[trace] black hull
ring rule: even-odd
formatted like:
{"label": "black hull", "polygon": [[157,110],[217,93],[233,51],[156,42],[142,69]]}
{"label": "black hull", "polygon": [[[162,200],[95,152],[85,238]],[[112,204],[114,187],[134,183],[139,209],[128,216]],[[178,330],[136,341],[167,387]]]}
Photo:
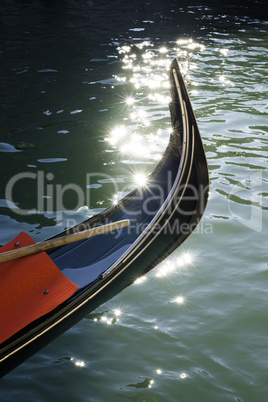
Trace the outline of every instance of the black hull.
{"label": "black hull", "polygon": [[[168,147],[161,161],[152,174],[152,181],[159,184],[165,182],[172,168],[173,178],[172,185],[160,211],[149,223],[146,228],[133,243],[133,247],[113,266],[106,271],[95,283],[76,294],[52,312],[30,324],[10,339],[2,344],[0,348],[0,376],[4,375],[75,324],[88,314],[130,285],[138,278],[152,269],[182,244],[199,223],[207,203],[209,179],[206,159],[200,135],[187,91],[176,58],[172,63],[170,71],[170,77],[172,100],[170,107],[173,130]],[[118,220],[125,217],[127,208],[141,194],[135,191],[115,206],[109,208],[98,215],[83,223],[83,227],[93,227],[99,224]],[[79,225],[71,230],[75,231],[79,229]],[[193,198],[193,189],[197,190]],[[139,224],[138,220],[132,224]]]}

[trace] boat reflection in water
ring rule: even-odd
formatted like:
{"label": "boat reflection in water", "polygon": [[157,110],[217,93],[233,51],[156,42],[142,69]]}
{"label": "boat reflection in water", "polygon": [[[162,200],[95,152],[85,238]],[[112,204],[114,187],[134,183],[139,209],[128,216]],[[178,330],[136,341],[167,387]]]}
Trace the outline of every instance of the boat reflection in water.
{"label": "boat reflection in water", "polygon": [[[112,206],[93,217],[56,237],[78,232],[85,229],[129,218],[130,226],[112,232],[93,237],[49,251],[43,267],[38,262],[39,255],[31,256],[1,264],[0,272],[1,280],[5,274],[6,284],[11,283],[15,293],[24,294],[24,300],[19,297],[9,301],[9,291],[5,288],[1,294],[1,310],[4,302],[9,310],[8,316],[1,312],[1,328],[6,328],[1,337],[0,362],[0,373],[4,375],[57,336],[65,331],[89,313],[124,289],[158,264],[183,243],[199,223],[207,203],[209,179],[206,159],[195,117],[179,66],[177,59],[173,59],[170,70],[171,100],[170,108],[172,127],[169,143],[161,159],[155,169],[148,177],[137,176],[138,187],[120,201],[116,199]],[[22,272],[21,265],[27,258],[27,274],[19,284],[15,274],[9,280],[7,272]],[[124,129],[115,132],[111,140],[117,141],[118,136],[124,135]],[[184,303],[183,295],[179,295],[174,302],[180,304]],[[20,245],[26,245],[30,241],[26,235]],[[9,245],[9,249],[15,248],[13,240]],[[32,289],[27,288],[29,279]],[[28,291],[23,293],[24,284]],[[31,312],[35,307],[35,315]],[[18,316],[19,310],[24,312]]]}

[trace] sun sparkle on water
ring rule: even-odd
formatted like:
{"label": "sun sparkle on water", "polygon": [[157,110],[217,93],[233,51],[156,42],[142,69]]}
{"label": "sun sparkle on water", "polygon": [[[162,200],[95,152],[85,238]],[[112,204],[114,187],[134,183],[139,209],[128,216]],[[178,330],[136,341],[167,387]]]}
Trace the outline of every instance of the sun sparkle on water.
{"label": "sun sparkle on water", "polygon": [[116,317],[120,317],[122,315],[122,311],[119,309],[117,308],[113,310],[113,312],[115,316]]}
{"label": "sun sparkle on water", "polygon": [[164,53],[168,53],[168,49],[165,47],[161,47],[159,50],[159,52],[163,54]]}
{"label": "sun sparkle on water", "polygon": [[85,367],[85,362],[81,361],[76,361],[75,364],[75,366],[80,367]]}
{"label": "sun sparkle on water", "polygon": [[192,252],[188,251],[187,252],[185,251],[178,257],[176,259],[176,266],[182,269],[186,269],[187,268],[195,263],[197,257],[197,253]]}
{"label": "sun sparkle on water", "polygon": [[109,137],[106,140],[112,145],[116,145],[120,139],[121,140],[124,136],[125,137],[127,133],[127,129],[124,125],[120,125],[120,126],[115,127],[111,132]]}
{"label": "sun sparkle on water", "polygon": [[141,173],[136,173],[134,176],[134,180],[135,184],[139,186],[139,187],[143,187],[146,186],[147,182],[147,178],[145,174]]}
{"label": "sun sparkle on water", "polygon": [[134,282],[134,284],[140,284],[147,280],[146,276],[144,276],[137,278]]}
{"label": "sun sparkle on water", "polygon": [[[164,43],[155,48],[155,44],[147,40],[123,43],[117,47],[118,57],[121,61],[122,67],[121,73],[113,76],[119,85],[126,85],[120,103],[124,104],[123,110],[125,114],[122,118],[123,124],[113,127],[106,139],[113,149],[118,151],[124,159],[122,162],[128,164],[155,163],[161,159],[164,150],[168,142],[169,134],[167,127],[158,134],[159,120],[163,121],[168,115],[168,105],[170,101],[169,78],[169,69],[171,57],[177,56],[184,60],[184,71],[188,78],[189,72],[197,67],[195,60],[190,60],[191,56],[204,50],[205,46],[191,39],[179,39],[172,45]],[[166,276],[177,270],[191,264],[187,258],[180,257],[179,261],[173,261],[172,266],[166,267],[159,271],[158,276]],[[145,174],[137,173],[133,178],[136,186],[143,187],[148,183]],[[229,82],[219,74],[219,82],[225,85]],[[114,197],[110,200],[115,206],[118,202],[118,197]],[[196,86],[192,78],[191,92],[195,91]],[[159,105],[166,105],[167,109],[159,109]],[[227,54],[224,49],[221,53],[222,57]]]}
{"label": "sun sparkle on water", "polygon": [[127,105],[133,105],[135,102],[135,98],[131,97],[133,96],[129,96],[125,99],[127,100],[125,101]]}
{"label": "sun sparkle on water", "polygon": [[185,302],[185,298],[183,296],[179,296],[177,297],[176,297],[174,301],[176,301],[174,302],[180,305],[183,305]]}

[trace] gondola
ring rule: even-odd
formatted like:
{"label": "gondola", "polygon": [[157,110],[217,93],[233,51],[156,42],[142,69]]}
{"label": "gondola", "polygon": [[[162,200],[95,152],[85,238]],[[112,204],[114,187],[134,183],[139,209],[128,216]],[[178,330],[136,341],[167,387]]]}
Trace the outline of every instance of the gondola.
{"label": "gondola", "polygon": [[[183,243],[199,223],[207,204],[209,184],[208,169],[204,149],[194,113],[179,65],[178,59],[174,59],[171,64],[170,73],[171,101],[170,108],[172,131],[168,145],[161,160],[148,178],[148,184],[134,190],[116,204],[69,230],[56,236],[52,240],[59,239],[63,236],[79,233],[86,229],[92,228],[126,219],[131,223],[126,227],[59,247],[55,247],[51,250],[0,264],[0,329],[0,375],[3,376],[105,302],[133,283],[137,278],[145,274],[162,261]],[[19,237],[0,249],[0,253],[34,243],[27,234],[20,233]]]}

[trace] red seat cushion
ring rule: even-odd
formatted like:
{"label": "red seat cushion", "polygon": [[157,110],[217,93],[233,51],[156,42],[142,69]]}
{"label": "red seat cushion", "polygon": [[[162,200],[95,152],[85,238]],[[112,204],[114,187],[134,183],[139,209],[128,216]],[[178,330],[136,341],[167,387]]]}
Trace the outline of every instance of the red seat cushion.
{"label": "red seat cushion", "polygon": [[[41,252],[36,254],[6,262],[0,263],[0,343],[1,343],[33,321],[42,316],[50,312],[74,294],[78,288],[74,283],[64,276],[55,264],[45,252]],[[33,239],[27,234],[22,231],[14,240],[0,248],[0,253],[30,245],[35,243]],[[18,247],[14,246],[15,242],[19,242]]]}

